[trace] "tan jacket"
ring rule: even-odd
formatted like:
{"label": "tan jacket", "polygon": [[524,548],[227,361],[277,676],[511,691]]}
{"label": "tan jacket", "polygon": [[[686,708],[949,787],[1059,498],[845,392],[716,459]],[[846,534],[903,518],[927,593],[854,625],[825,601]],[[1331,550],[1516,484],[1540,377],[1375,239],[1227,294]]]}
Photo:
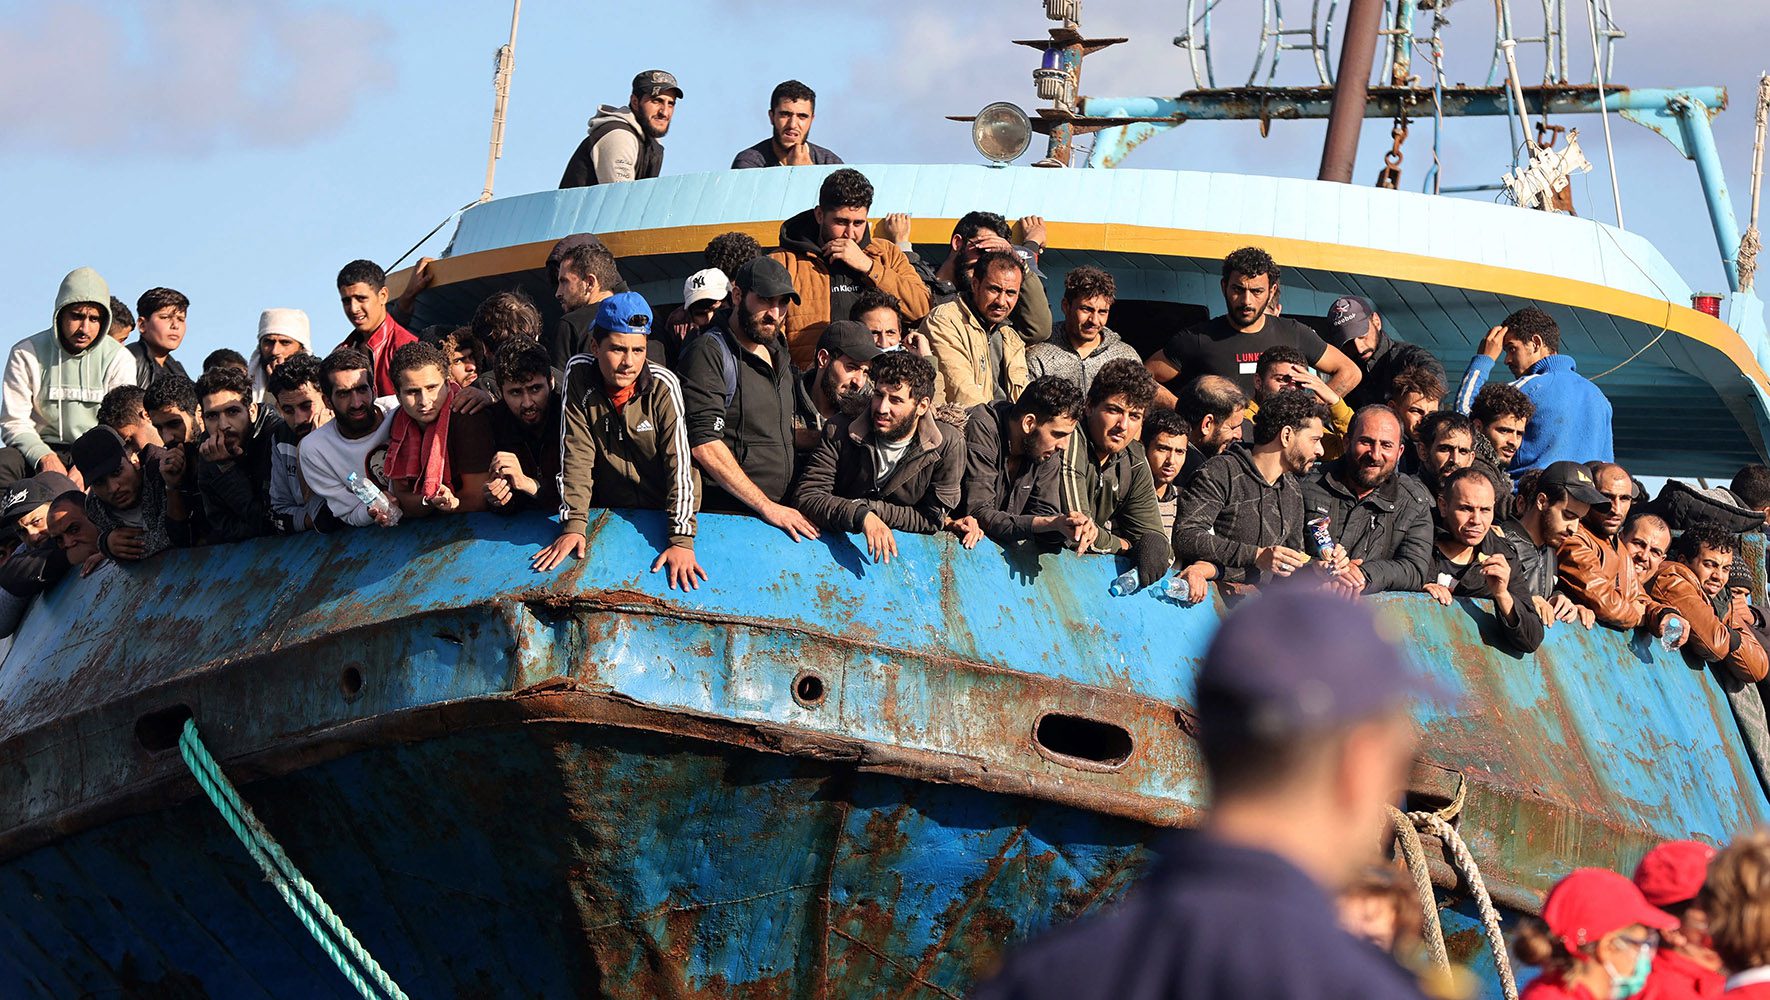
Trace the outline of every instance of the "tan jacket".
{"label": "tan jacket", "polygon": [[670,544],[693,548],[700,493],[699,475],[691,459],[684,416],[685,410],[677,375],[658,365],[649,363],[637,380],[635,396],[617,411],[608,398],[596,360],[588,354],[572,357],[564,378],[561,430],[560,516],[562,532],[586,532],[590,507],[622,507],[662,509],[667,516]]}
{"label": "tan jacket", "polygon": [[[781,249],[769,255],[787,267],[800,302],[789,304],[784,323],[784,336],[795,367],[804,372],[814,367],[818,340],[829,321],[848,318],[845,304],[842,315],[832,316],[832,275],[826,262],[813,251],[816,231],[810,210],[788,219],[781,228]],[[873,260],[864,282],[898,298],[905,322],[912,324],[928,314],[930,303],[929,290],[904,254],[889,240],[869,238],[860,247]]]}
{"label": "tan jacket", "polygon": [[1698,584],[1694,571],[1682,564],[1668,559],[1648,584],[1649,595],[1668,606],[1686,622],[1690,635],[1682,649],[1702,660],[1723,666],[1738,680],[1749,683],[1761,682],[1770,672],[1770,661],[1750,626],[1732,627],[1716,613],[1714,605]]}
{"label": "tan jacket", "polygon": [[[965,298],[961,297],[936,307],[928,316],[927,331],[937,370],[941,378],[937,400],[967,408],[995,401],[995,374],[990,365],[989,331]],[[1003,322],[1000,327],[1008,383],[1004,390],[1008,400],[1016,399],[1030,381],[1026,362],[1025,343],[1012,327]]]}
{"label": "tan jacket", "polygon": [[1563,542],[1558,550],[1557,567],[1562,589],[1574,600],[1592,610],[1599,623],[1618,629],[1633,629],[1658,619],[1648,617],[1650,606],[1660,614],[1669,613],[1669,609],[1650,601],[1628,558],[1580,524],[1573,535]]}

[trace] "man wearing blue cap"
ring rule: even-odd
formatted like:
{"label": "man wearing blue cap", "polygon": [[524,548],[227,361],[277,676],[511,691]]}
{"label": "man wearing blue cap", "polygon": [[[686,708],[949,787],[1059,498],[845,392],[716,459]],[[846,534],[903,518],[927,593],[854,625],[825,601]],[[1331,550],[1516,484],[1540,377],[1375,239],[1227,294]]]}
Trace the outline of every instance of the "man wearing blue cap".
{"label": "man wearing blue cap", "polygon": [[602,300],[592,326],[592,355],[573,357],[566,370],[562,421],[561,532],[556,541],[533,557],[536,571],[549,572],[569,555],[584,556],[590,507],[626,507],[660,509],[667,514],[668,545],[651,566],[652,573],[665,569],[669,588],[695,589],[706,576],[695,557],[694,542],[700,483],[691,459],[680,384],[674,372],[646,360],[653,310],[640,294],[626,291]]}
{"label": "man wearing blue cap", "polygon": [[1416,743],[1407,700],[1430,689],[1380,633],[1374,611],[1292,583],[1253,598],[1226,619],[1205,656],[1195,690],[1199,749],[1214,796],[1200,828],[1174,834],[1150,875],[1120,905],[1057,930],[1009,959],[999,976],[977,990],[981,1000],[1114,1000],[1289,998],[1419,998],[1419,989],[1387,955],[1339,928],[1331,893],[1373,859],[1387,826],[1385,806],[1400,800]]}

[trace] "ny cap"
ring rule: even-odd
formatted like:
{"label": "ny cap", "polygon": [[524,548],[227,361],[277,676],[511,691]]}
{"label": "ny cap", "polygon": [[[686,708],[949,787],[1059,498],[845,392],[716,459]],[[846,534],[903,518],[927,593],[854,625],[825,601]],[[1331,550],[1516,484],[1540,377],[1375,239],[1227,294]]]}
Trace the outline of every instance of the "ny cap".
{"label": "ny cap", "polygon": [[1308,583],[1292,582],[1271,586],[1230,614],[1214,636],[1196,680],[1196,701],[1201,725],[1266,741],[1325,731],[1363,720],[1404,703],[1411,695],[1445,701],[1442,690],[1408,663],[1396,641],[1385,634],[1385,624],[1367,603],[1350,603]]}
{"label": "ny cap", "polygon": [[1342,296],[1333,302],[1328,312],[1328,318],[1335,328],[1342,342],[1355,339],[1368,333],[1375,310],[1374,302],[1364,296]]}
{"label": "ny cap", "polygon": [[625,292],[612,295],[598,305],[593,324],[596,328],[612,333],[650,335],[652,322],[652,310],[644,298],[637,292]]}
{"label": "ny cap", "polygon": [[720,268],[707,268],[694,273],[684,282],[684,307],[691,307],[700,302],[710,300],[722,300],[729,294],[730,281]]}
{"label": "ny cap", "polygon": [[1705,883],[1709,863],[1717,853],[1714,847],[1690,840],[1676,840],[1659,844],[1646,854],[1635,869],[1633,881],[1647,902],[1656,907],[1671,906],[1693,900]]}
{"label": "ny cap", "polygon": [[1539,486],[1558,486],[1567,492],[1571,498],[1593,506],[1607,506],[1610,502],[1609,498],[1597,490],[1591,473],[1583,464],[1572,461],[1560,461],[1551,464],[1544,469],[1538,481]]}
{"label": "ny cap", "polygon": [[873,335],[863,324],[852,320],[838,320],[828,324],[820,336],[817,346],[819,351],[828,351],[833,358],[845,356],[859,362],[870,362],[884,352],[877,345]]}
{"label": "ny cap", "polygon": [[631,94],[646,97],[667,93],[678,99],[683,98],[683,93],[674,75],[667,71],[654,69],[641,72],[633,78]]}
{"label": "ny cap", "polygon": [[749,292],[768,298],[786,295],[797,305],[801,301],[787,269],[780,261],[768,256],[761,256],[752,259],[741,266],[732,279],[732,283]]}

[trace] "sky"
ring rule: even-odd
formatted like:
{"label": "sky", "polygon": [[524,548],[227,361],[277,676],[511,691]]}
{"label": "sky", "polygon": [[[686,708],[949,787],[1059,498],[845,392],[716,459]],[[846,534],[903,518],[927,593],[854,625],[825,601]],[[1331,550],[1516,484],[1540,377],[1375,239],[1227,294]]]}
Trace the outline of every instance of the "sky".
{"label": "sky", "polygon": [[[509,36],[510,7],[497,3],[169,0],[0,2],[0,145],[10,238],[0,243],[0,300],[9,308],[5,344],[47,327],[58,281],[75,266],[95,266],[127,304],[152,285],[177,287],[193,300],[182,358],[192,369],[213,348],[250,349],[262,308],[302,307],[313,319],[315,350],[327,351],[347,333],[332,283],[339,266],[360,256],[388,265],[455,210],[477,198],[485,171],[495,51]],[[736,151],[766,136],[766,97],[780,79],[800,78],[820,95],[812,138],[853,162],[978,162],[965,126],[943,120],[1002,99],[1037,108],[1030,77],[1038,54],[1008,41],[1045,34],[1040,0],[895,0],[891,4],[835,5],[766,0],[529,0],[523,6],[497,194],[552,189],[599,102],[623,103],[634,72],[655,66],[673,70],[686,92],[666,143],[665,174],[724,169]],[[1616,0],[1617,20],[1629,36],[1618,45],[1614,81],[1639,87],[1726,85],[1732,102],[1715,127],[1742,229],[1749,204],[1752,109],[1770,5],[1728,5],[1727,23],[1689,16],[1688,5]],[[1695,287],[1725,287],[1694,169],[1656,134],[1613,118],[1624,215]],[[1086,0],[1082,25],[1089,36],[1132,36],[1131,42],[1089,58],[1081,82],[1084,95],[1174,94],[1194,87],[1183,53],[1171,44],[1186,16],[1179,0]],[[1268,138],[1247,123],[1189,123],[1138,148],[1126,165],[1314,177],[1324,124],[1275,121]],[[1443,143],[1444,185],[1492,184],[1511,164],[1512,142],[1502,122],[1461,120]],[[1488,5],[1469,0],[1448,9],[1447,79],[1483,83],[1495,29]],[[1258,0],[1222,0],[1214,32],[1220,84],[1243,84],[1254,62]],[[1600,118],[1570,118],[1597,170],[1573,182],[1580,214],[1614,222]],[[1371,184],[1390,140],[1387,122],[1366,121],[1354,182]],[[1415,123],[1405,154],[1403,186],[1417,191],[1430,161],[1431,123]],[[1592,62],[1581,0],[1572,0],[1571,77],[1588,80]],[[1278,82],[1315,83],[1308,58],[1285,52]],[[1526,83],[1541,77],[1542,47],[1520,46]],[[1528,18],[1537,4],[1514,0],[1521,36],[1541,32]],[[424,246],[439,252],[452,226]]]}

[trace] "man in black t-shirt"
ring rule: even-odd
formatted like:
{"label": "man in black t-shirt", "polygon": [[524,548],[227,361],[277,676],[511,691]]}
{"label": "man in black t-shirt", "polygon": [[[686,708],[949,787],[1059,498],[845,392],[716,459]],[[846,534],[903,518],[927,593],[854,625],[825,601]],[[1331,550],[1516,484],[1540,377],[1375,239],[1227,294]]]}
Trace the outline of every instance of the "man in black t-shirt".
{"label": "man in black t-shirt", "polygon": [[1341,397],[1358,384],[1362,375],[1354,362],[1338,349],[1325,343],[1311,328],[1297,321],[1267,314],[1279,288],[1279,267],[1265,251],[1249,246],[1229,254],[1224,261],[1220,285],[1226,302],[1226,314],[1178,331],[1146,364],[1159,383],[1156,405],[1172,407],[1175,402],[1174,387],[1201,375],[1218,375],[1232,380],[1251,398],[1258,355],[1272,346],[1289,346],[1299,351]]}

